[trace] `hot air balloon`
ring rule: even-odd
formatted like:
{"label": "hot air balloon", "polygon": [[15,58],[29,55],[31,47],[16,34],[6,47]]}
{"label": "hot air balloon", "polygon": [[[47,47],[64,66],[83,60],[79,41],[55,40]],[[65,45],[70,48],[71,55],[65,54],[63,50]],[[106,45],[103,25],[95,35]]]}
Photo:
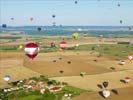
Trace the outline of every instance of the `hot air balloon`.
{"label": "hot air balloon", "polygon": [[133,28],[129,27],[129,31],[130,30]]}
{"label": "hot air balloon", "polygon": [[131,79],[130,77],[125,77],[124,81],[126,82],[124,83],[128,83],[132,80]]}
{"label": "hot air balloon", "polygon": [[79,31],[82,31],[82,29],[80,28],[76,29]]}
{"label": "hot air balloon", "polygon": [[25,45],[25,50],[24,48],[25,53],[29,58],[34,59],[38,54],[39,50],[39,46],[35,43],[29,43]]}
{"label": "hot air balloon", "polygon": [[103,90],[102,93],[105,98],[108,98],[110,95],[110,91],[108,90]]}
{"label": "hot air balloon", "polygon": [[75,33],[72,34],[72,36],[74,39],[78,39],[79,35],[76,31]]}
{"label": "hot air balloon", "polygon": [[8,26],[6,24],[2,24],[2,27],[5,28]]}
{"label": "hot air balloon", "polygon": [[52,17],[55,18],[57,16],[53,14]]}
{"label": "hot air balloon", "polygon": [[83,35],[85,37],[87,37],[87,33],[85,31]]}
{"label": "hot air balloon", "polygon": [[23,47],[23,45],[19,45],[18,49],[22,49]]}
{"label": "hot air balloon", "polygon": [[14,20],[14,18],[11,18],[11,20]]}
{"label": "hot air balloon", "polygon": [[117,6],[120,7],[120,3],[119,2]]}
{"label": "hot air balloon", "polygon": [[79,45],[80,44],[75,44],[75,47],[78,47]]}
{"label": "hot air balloon", "polygon": [[120,20],[120,24],[124,23],[122,22],[124,21]]}
{"label": "hot air balloon", "polygon": [[51,42],[51,47],[55,47],[55,42]]}
{"label": "hot air balloon", "polygon": [[32,18],[31,16],[30,21],[33,21],[33,17]]}
{"label": "hot air balloon", "polygon": [[128,56],[128,58],[131,62],[133,60],[133,56]]}
{"label": "hot air balloon", "polygon": [[36,29],[40,32],[41,31],[41,27],[39,27]]}
{"label": "hot air balloon", "polygon": [[59,45],[62,50],[66,49],[67,45],[67,41],[66,43],[63,39],[62,43],[61,41]]}
{"label": "hot air balloon", "polygon": [[77,2],[79,1],[75,1],[75,4],[79,3]]}
{"label": "hot air balloon", "polygon": [[87,73],[85,72],[81,72],[80,75],[81,77],[85,77],[83,76]]}
{"label": "hot air balloon", "polygon": [[4,79],[4,81],[8,82],[11,78],[9,75],[5,75],[3,79]]}

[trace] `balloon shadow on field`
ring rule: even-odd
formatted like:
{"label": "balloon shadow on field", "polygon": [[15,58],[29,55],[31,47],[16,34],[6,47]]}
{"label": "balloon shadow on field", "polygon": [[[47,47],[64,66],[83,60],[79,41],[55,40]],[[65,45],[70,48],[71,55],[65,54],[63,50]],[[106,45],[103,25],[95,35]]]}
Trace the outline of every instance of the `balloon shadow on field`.
{"label": "balloon shadow on field", "polygon": [[97,84],[97,87],[101,89],[103,89],[103,86],[101,84]]}
{"label": "balloon shadow on field", "polygon": [[125,83],[126,83],[125,80],[121,79],[120,82]]}
{"label": "balloon shadow on field", "polygon": [[99,95],[105,99],[105,97],[103,95],[102,91],[97,92],[99,93]]}
{"label": "balloon shadow on field", "polygon": [[118,91],[115,89],[110,90],[115,94],[118,95]]}

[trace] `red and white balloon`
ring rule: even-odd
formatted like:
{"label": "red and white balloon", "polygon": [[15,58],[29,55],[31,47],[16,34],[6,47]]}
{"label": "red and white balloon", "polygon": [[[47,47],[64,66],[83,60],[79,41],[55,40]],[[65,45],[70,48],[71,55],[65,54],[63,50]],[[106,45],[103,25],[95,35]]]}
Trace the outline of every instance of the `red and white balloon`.
{"label": "red and white balloon", "polygon": [[60,48],[64,50],[64,48],[65,50],[67,46],[67,42],[63,41],[62,42],[61,41],[59,45],[60,47]]}
{"label": "red and white balloon", "polygon": [[25,50],[24,48],[25,53],[29,58],[33,59],[37,56],[39,52],[39,48],[38,44],[34,43],[29,43],[25,45]]}
{"label": "red and white balloon", "polygon": [[130,60],[133,60],[133,56],[128,56],[129,61]]}
{"label": "red and white balloon", "polygon": [[124,81],[127,83],[129,83],[131,80],[131,78],[129,77],[125,77]]}

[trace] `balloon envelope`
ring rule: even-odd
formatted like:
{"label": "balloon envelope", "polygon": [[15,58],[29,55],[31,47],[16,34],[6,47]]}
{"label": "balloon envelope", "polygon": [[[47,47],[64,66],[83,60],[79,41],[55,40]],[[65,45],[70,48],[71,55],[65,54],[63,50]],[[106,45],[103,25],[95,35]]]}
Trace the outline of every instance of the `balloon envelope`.
{"label": "balloon envelope", "polygon": [[22,49],[23,47],[23,45],[19,45],[18,49]]}
{"label": "balloon envelope", "polygon": [[80,28],[78,28],[78,31],[82,31],[82,29]]}
{"label": "balloon envelope", "polygon": [[120,21],[121,25],[123,22],[121,19]]}
{"label": "balloon envelope", "polygon": [[104,97],[106,98],[110,96],[110,91],[106,90],[102,90],[104,91],[102,92]]}
{"label": "balloon envelope", "polygon": [[41,27],[39,27],[36,29],[40,32],[41,31]]}
{"label": "balloon envelope", "polygon": [[125,79],[124,79],[126,83],[127,83],[131,81],[131,78],[129,77],[125,77]]}
{"label": "balloon envelope", "polygon": [[54,18],[57,16],[53,15],[51,16]]}
{"label": "balloon envelope", "polygon": [[14,18],[11,18],[11,20],[14,20]]}
{"label": "balloon envelope", "polygon": [[120,4],[118,2],[118,7],[120,7]]}
{"label": "balloon envelope", "polygon": [[86,37],[87,37],[88,34],[86,32],[83,34],[85,38]]}
{"label": "balloon envelope", "polygon": [[9,81],[10,80],[10,76],[9,75],[5,75],[3,79],[6,81]]}
{"label": "balloon envelope", "polygon": [[75,1],[75,4],[79,3],[77,2],[79,1]]}
{"label": "balloon envelope", "polygon": [[74,45],[77,47],[80,45],[78,44]]}
{"label": "balloon envelope", "polygon": [[74,32],[72,36],[74,39],[78,39],[79,35],[76,31],[75,34]]}
{"label": "balloon envelope", "polygon": [[35,43],[29,43],[25,45],[25,50],[24,48],[25,53],[29,58],[34,59],[37,55],[39,51],[39,46]]}
{"label": "balloon envelope", "polygon": [[8,26],[6,24],[2,24],[2,27],[5,28]]}
{"label": "balloon envelope", "polygon": [[55,45],[56,47],[55,42],[51,42],[51,47],[55,47]]}
{"label": "balloon envelope", "polygon": [[133,56],[128,56],[128,59],[131,60],[133,59]]}
{"label": "balloon envelope", "polygon": [[129,30],[132,30],[131,26],[130,28],[129,26]]}
{"label": "balloon envelope", "polygon": [[65,49],[67,47],[67,43],[64,41],[62,41],[62,43],[61,41],[59,45],[61,49]]}
{"label": "balloon envelope", "polygon": [[33,21],[33,17],[32,18],[31,16],[30,21]]}

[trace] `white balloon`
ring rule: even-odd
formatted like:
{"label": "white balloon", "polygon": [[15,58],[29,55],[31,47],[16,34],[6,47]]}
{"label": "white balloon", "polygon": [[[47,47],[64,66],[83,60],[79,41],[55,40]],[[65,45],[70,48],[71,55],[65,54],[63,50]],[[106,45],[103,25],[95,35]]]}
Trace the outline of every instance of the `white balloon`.
{"label": "white balloon", "polygon": [[80,29],[79,27],[78,31],[82,31],[81,27]]}
{"label": "white balloon", "polygon": [[124,65],[125,63],[125,61],[120,61],[119,63],[120,65]]}
{"label": "white balloon", "polygon": [[64,94],[65,97],[68,97],[68,94]]}
{"label": "white balloon", "polygon": [[4,89],[4,92],[7,92],[7,89]]}
{"label": "white balloon", "polygon": [[78,44],[74,45],[77,47],[80,45]]}
{"label": "white balloon", "polygon": [[5,81],[9,81],[10,80],[10,76],[6,76],[3,78]]}
{"label": "white balloon", "polygon": [[131,60],[133,59],[133,56],[128,56],[128,59]]}
{"label": "white balloon", "polygon": [[104,97],[106,98],[110,96],[110,91],[106,90],[105,90],[102,92]]}

